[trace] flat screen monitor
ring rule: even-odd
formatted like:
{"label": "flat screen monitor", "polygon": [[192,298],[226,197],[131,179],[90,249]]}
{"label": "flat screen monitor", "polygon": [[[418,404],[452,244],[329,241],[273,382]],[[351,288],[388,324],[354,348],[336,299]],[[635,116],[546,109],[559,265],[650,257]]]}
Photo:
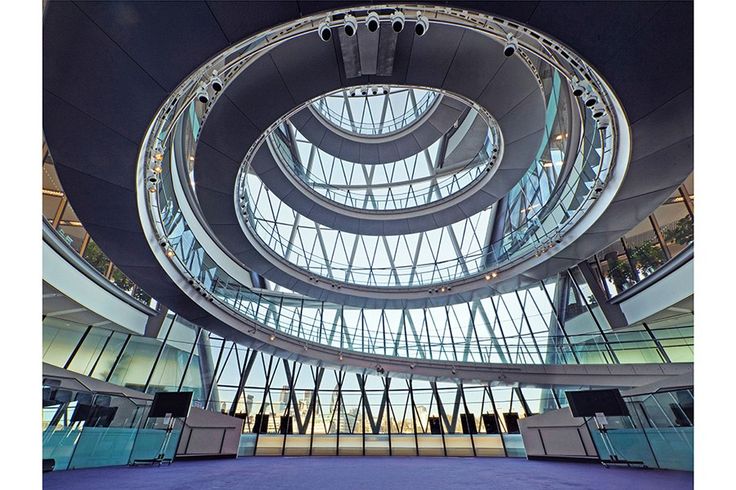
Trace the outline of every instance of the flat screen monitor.
{"label": "flat screen monitor", "polygon": [[170,414],[173,417],[187,417],[191,403],[193,392],[156,392],[154,397],[148,417],[165,417]]}
{"label": "flat screen monitor", "polygon": [[602,413],[607,416],[629,416],[629,411],[618,389],[604,389],[602,390],[567,391],[566,395],[573,416],[578,417],[593,417],[598,413]]}

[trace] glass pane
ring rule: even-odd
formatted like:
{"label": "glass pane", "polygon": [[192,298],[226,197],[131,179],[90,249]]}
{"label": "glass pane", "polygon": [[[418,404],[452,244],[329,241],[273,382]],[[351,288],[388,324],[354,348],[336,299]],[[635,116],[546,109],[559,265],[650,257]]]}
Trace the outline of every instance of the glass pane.
{"label": "glass pane", "polygon": [[43,216],[50,222],[52,222],[55,215],[62,200],[60,196],[51,194],[47,194],[46,190],[44,188],[43,200],[42,198]]}
{"label": "glass pane", "polygon": [[62,367],[66,362],[75,347],[81,338],[87,326],[80,325],[54,318],[48,317],[43,320],[43,362]]}
{"label": "glass pane", "polygon": [[102,274],[105,275],[109,266],[110,261],[107,257],[92,239],[90,239],[85,249],[83,257],[86,261]]}
{"label": "glass pane", "polygon": [[125,274],[116,267],[113,267],[112,273],[110,279],[116,286],[130,294],[133,292],[135,285]]}
{"label": "glass pane", "polygon": [[656,209],[654,214],[660,228],[666,244],[672,256],[678,253],[690,243],[693,241],[694,235],[693,221],[687,210],[684,200],[678,188],[670,197],[667,201]]}
{"label": "glass pane", "polygon": [[121,349],[125,342],[127,335],[120,332],[115,332],[108,342],[107,345],[99,358],[93,372],[90,376],[96,379],[105,380],[109,373],[115,360],[119,354]]}
{"label": "glass pane", "polygon": [[106,341],[110,337],[111,331],[100,328],[92,328],[69,365],[68,369],[81,374],[87,375],[94,365],[95,362],[99,356]]}

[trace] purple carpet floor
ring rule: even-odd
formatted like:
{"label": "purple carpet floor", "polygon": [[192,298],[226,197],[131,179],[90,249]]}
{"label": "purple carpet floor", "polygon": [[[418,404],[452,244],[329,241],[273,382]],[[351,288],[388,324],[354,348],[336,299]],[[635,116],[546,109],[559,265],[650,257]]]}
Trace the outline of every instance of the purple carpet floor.
{"label": "purple carpet floor", "polygon": [[363,457],[251,457],[233,460],[179,461],[169,466],[153,467],[113,467],[53,472],[43,475],[44,490],[147,490],[267,489],[271,490],[316,489],[324,490],[397,489],[441,490],[452,489],[536,490],[579,489],[609,490],[688,489],[693,488],[693,473],[687,472],[618,468],[608,468],[595,464],[564,462],[528,461],[524,459],[484,458]]}

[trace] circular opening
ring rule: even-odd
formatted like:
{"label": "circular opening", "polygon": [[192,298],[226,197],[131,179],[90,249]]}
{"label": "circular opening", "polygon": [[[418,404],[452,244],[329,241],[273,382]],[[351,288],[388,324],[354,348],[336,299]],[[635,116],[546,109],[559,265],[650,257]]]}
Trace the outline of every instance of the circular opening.
{"label": "circular opening", "polygon": [[370,20],[367,25],[368,29],[370,32],[374,32],[378,30],[379,26],[379,22],[375,20]]}
{"label": "circular opening", "polygon": [[331,38],[331,29],[329,28],[324,28],[320,33],[321,39],[324,41],[329,41]]}
{"label": "circular opening", "polygon": [[345,34],[350,37],[352,37],[355,33],[355,32],[354,28],[350,25],[346,25],[345,28]]}
{"label": "circular opening", "polygon": [[513,55],[515,51],[515,48],[512,46],[507,46],[504,51],[504,55],[507,57],[509,57]]}
{"label": "circular opening", "polygon": [[398,21],[394,21],[392,24],[392,28],[394,32],[398,33],[402,31],[403,29],[403,22]]}
{"label": "circular opening", "polygon": [[419,23],[418,22],[415,26],[415,31],[416,35],[420,36],[424,35],[425,31],[425,28],[423,24]]}

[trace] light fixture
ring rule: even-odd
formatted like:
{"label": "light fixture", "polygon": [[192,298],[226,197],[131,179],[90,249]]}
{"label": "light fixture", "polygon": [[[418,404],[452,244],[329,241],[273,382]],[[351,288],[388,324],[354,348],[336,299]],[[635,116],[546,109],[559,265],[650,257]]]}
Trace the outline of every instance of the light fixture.
{"label": "light fixture", "polygon": [[426,34],[429,28],[429,19],[423,15],[421,11],[418,11],[416,20],[415,29],[415,34],[420,37]]}
{"label": "light fixture", "polygon": [[487,280],[487,281],[491,279],[491,275],[490,274],[486,274],[485,276],[485,280]]}
{"label": "light fixture", "polygon": [[409,365],[410,369],[413,369],[411,370],[415,369],[416,366],[417,365],[413,363]]}
{"label": "light fixture", "polygon": [[190,161],[194,161],[195,157],[192,155],[190,155],[189,158]]}
{"label": "light fixture", "polygon": [[572,94],[577,97],[578,97],[582,96],[585,91],[585,86],[579,81],[577,77],[574,77],[572,83]]}
{"label": "light fixture", "polygon": [[602,130],[608,128],[610,125],[610,119],[609,115],[605,114],[600,118],[599,118],[597,122],[598,128]]}
{"label": "light fixture", "polygon": [[380,20],[378,15],[374,10],[368,13],[365,22],[366,26],[370,32],[375,32],[379,29],[380,25]]}
{"label": "light fixture", "polygon": [[152,170],[155,174],[161,174],[162,172],[162,167],[159,165],[157,165],[153,167]]}
{"label": "light fixture", "polygon": [[553,166],[553,162],[551,161],[544,161],[542,164],[543,167],[546,168],[551,168]]}
{"label": "light fixture", "polygon": [[586,107],[593,107],[598,101],[597,97],[596,97],[595,93],[590,90],[588,90],[585,95],[584,98],[584,103]]}
{"label": "light fixture", "polygon": [[401,32],[403,30],[405,22],[405,17],[404,13],[398,10],[396,10],[391,14],[390,19],[393,31],[397,33]]}
{"label": "light fixture", "polygon": [[498,273],[496,271],[492,271],[494,272],[491,272],[491,277],[494,278],[498,276]]}
{"label": "light fixture", "polygon": [[154,154],[153,157],[155,161],[162,161],[164,157],[164,155],[163,153],[159,151]]}
{"label": "light fixture", "polygon": [[453,375],[456,375],[456,370],[455,366],[452,366],[452,367],[451,371]]}
{"label": "light fixture", "polygon": [[153,185],[148,188],[148,189],[150,193],[155,193],[157,190],[155,185]]}
{"label": "light fixture", "polygon": [[166,253],[165,251],[166,256],[170,258],[174,256],[175,254],[174,250],[171,248],[167,248]]}
{"label": "light fixture", "polygon": [[329,18],[330,17],[326,18],[319,24],[318,31],[319,36],[322,41],[326,42],[330,41],[331,37],[331,31]]}
{"label": "light fixture", "polygon": [[446,290],[447,289],[443,286],[442,288],[441,286],[440,292],[444,293]]}
{"label": "light fixture", "polygon": [[513,35],[512,33],[507,34],[507,39],[506,44],[504,48],[504,54],[507,58],[513,56],[518,49],[518,43],[517,39]]}
{"label": "light fixture", "polygon": [[214,69],[212,78],[210,80],[210,85],[215,92],[220,92],[223,88],[223,83],[222,79],[218,76],[217,72],[218,71]]}
{"label": "light fixture", "polygon": [[196,95],[197,100],[201,103],[206,105],[209,101],[209,96],[207,92],[204,87],[200,87]]}
{"label": "light fixture", "polygon": [[344,353],[340,352],[338,358],[339,356],[339,360],[342,361],[343,361],[343,354]]}
{"label": "light fixture", "polygon": [[350,37],[354,36],[357,30],[357,20],[354,16],[350,14],[346,14],[344,18],[344,26],[343,24],[345,34]]}
{"label": "light fixture", "polygon": [[273,334],[271,334],[269,338],[270,338],[271,341],[274,341],[275,339],[275,335]]}

